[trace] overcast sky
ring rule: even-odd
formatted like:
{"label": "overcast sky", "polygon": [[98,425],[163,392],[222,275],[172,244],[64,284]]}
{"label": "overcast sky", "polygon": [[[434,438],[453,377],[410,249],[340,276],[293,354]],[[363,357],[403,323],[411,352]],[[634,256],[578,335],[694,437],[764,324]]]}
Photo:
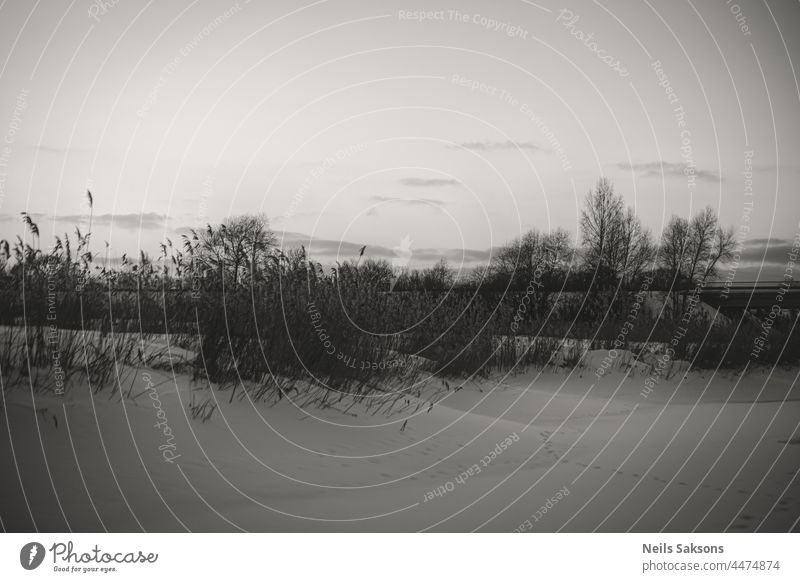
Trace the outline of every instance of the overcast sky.
{"label": "overcast sky", "polygon": [[[110,240],[114,254],[155,249],[162,238],[236,213],[263,212],[292,242],[314,236],[319,253],[330,257],[343,239],[345,254],[362,244],[384,255],[408,234],[420,265],[443,253],[453,262],[482,260],[487,250],[531,228],[564,228],[576,235],[582,198],[600,175],[607,176],[656,235],[672,213],[687,216],[708,204],[716,208],[725,224],[745,227],[745,256],[751,271],[765,253],[772,273],[782,271],[786,248],[799,231],[800,94],[792,64],[800,63],[797,2],[548,2],[393,2],[369,0],[236,2],[186,1],[51,2],[6,0],[0,6],[0,237],[20,233],[19,211],[35,213],[46,245],[52,236],[87,220],[84,192],[89,186],[95,196],[95,240]],[[748,164],[752,164],[752,196],[744,177]]]}

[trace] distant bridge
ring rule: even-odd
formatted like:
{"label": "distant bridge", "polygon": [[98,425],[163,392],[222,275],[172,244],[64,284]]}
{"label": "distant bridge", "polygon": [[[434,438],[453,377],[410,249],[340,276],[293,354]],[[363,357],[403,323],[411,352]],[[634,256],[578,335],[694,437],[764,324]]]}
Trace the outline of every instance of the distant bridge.
{"label": "distant bridge", "polygon": [[[792,310],[800,309],[800,283],[777,281],[746,282],[724,283],[720,282],[707,284],[699,291],[700,300],[723,311],[770,311],[776,304],[782,309]],[[685,291],[682,293],[691,293],[691,291]]]}

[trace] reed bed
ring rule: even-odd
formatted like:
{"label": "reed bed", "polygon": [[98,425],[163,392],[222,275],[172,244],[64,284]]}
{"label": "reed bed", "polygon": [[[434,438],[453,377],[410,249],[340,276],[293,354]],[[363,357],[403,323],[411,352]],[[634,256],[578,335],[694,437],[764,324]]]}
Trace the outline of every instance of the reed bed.
{"label": "reed bed", "polygon": [[[489,277],[457,283],[443,262],[424,274],[405,275],[395,282],[389,264],[360,256],[329,269],[309,259],[303,249],[280,251],[263,218],[245,216],[183,236],[180,242],[165,241],[157,258],[142,252],[134,259],[125,256],[113,267],[93,254],[90,232],[64,233],[44,252],[40,247],[38,226],[23,213],[29,236],[12,244],[0,240],[0,371],[6,387],[26,380],[38,390],[59,393],[71,385],[87,381],[96,391],[112,385],[122,388],[133,369],[159,367],[190,374],[199,385],[230,393],[228,399],[244,398],[273,403],[290,396],[305,406],[336,407],[346,412],[358,401],[377,414],[390,414],[420,406],[418,384],[428,378],[463,379],[528,366],[557,369],[579,366],[587,349],[630,349],[638,353],[650,342],[670,342],[683,326],[673,357],[692,361],[695,367],[740,367],[748,358],[760,321],[750,316],[713,321],[704,311],[694,314],[688,326],[668,309],[656,313],[642,309],[629,325],[635,290],[623,290],[615,295],[587,293],[587,275],[572,264],[556,266],[531,298],[522,283]],[[790,315],[775,319],[759,361],[772,364],[795,364],[800,358],[800,336]],[[213,398],[193,395],[188,406],[192,416],[205,422],[215,413]],[[503,336],[540,338],[521,356],[511,344],[495,341]],[[565,349],[566,340],[582,340],[582,347]],[[628,324],[622,341],[619,331]]]}

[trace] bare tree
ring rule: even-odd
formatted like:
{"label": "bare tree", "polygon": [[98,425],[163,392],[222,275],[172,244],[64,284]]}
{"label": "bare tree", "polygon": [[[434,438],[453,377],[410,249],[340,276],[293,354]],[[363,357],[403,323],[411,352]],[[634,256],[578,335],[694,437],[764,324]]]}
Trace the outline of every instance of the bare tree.
{"label": "bare tree", "polygon": [[582,242],[584,249],[584,258],[587,264],[595,271],[595,275],[602,285],[615,282],[618,275],[617,268],[619,251],[618,246],[618,237],[620,235],[624,204],[621,197],[614,192],[613,185],[605,178],[600,177],[594,190],[589,192],[586,197],[584,210],[581,215],[581,222]]}
{"label": "bare tree", "polygon": [[701,281],[709,261],[718,225],[717,216],[712,207],[706,207],[691,219],[689,226],[687,245],[685,252],[685,275],[688,282],[693,285]]}
{"label": "bare tree", "polygon": [[673,215],[669,220],[662,234],[659,252],[659,261],[671,278],[671,287],[679,286],[683,284],[682,278],[684,274],[684,252],[687,247],[689,235],[689,221],[685,218]]}
{"label": "bare tree", "polygon": [[703,276],[704,281],[717,275],[718,271],[718,266],[727,262],[733,257],[736,248],[735,229],[731,226],[725,228],[718,226],[715,233],[714,239]]}
{"label": "bare tree", "polygon": [[422,284],[425,289],[438,290],[447,290],[455,283],[455,274],[448,264],[444,256],[440,261],[433,266],[424,270],[422,274]]}
{"label": "bare tree", "polygon": [[537,230],[533,229],[499,248],[497,252],[493,257],[489,269],[491,276],[498,277],[506,280],[513,279],[524,285],[534,278],[539,279],[563,267],[569,259],[571,252],[569,233],[559,228],[551,233],[543,233]]}
{"label": "bare tree", "polygon": [[534,301],[540,311],[546,309],[549,297],[556,287],[557,282],[561,280],[572,258],[573,250],[569,233],[561,228],[547,234],[534,229],[500,247],[493,257],[488,270],[488,277],[496,285],[508,286],[517,289],[527,289],[533,296]]}
{"label": "bare tree", "polygon": [[630,206],[620,221],[620,230],[616,237],[614,246],[616,254],[614,258],[616,264],[615,269],[622,278],[623,287],[630,287],[649,264],[653,262],[655,255],[655,245],[650,231],[644,227]]}
{"label": "bare tree", "polygon": [[631,285],[647,265],[654,258],[655,248],[650,232],[644,227],[633,209],[625,207],[622,197],[614,192],[613,186],[606,178],[600,178],[594,190],[588,193],[581,217],[581,227],[584,251],[584,260],[593,271],[601,286],[621,284],[626,287]]}
{"label": "bare tree", "polygon": [[218,274],[227,281],[235,285],[248,279],[253,280],[262,272],[275,245],[276,239],[269,227],[267,217],[262,214],[248,214],[230,218],[215,228],[210,225],[198,233],[194,233],[196,244],[195,254],[202,267]]}
{"label": "bare tree", "polygon": [[705,284],[708,279],[716,276],[719,265],[725,263],[732,257],[735,246],[734,230],[730,227],[726,229],[720,226],[716,212],[710,207],[706,207],[689,220],[681,217],[673,216],[662,234],[659,255],[660,262],[672,278],[672,286],[676,292],[673,296],[673,306],[678,307],[678,293],[683,292],[682,310],[686,308],[688,297],[685,292],[690,288]]}

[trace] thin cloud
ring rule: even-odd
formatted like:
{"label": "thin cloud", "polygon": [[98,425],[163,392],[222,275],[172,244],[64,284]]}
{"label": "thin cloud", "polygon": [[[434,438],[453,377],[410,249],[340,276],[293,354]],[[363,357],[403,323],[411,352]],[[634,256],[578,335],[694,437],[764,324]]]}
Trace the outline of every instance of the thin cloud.
{"label": "thin cloud", "polygon": [[[687,166],[683,164],[663,161],[653,161],[655,162],[637,163],[621,162],[616,164],[617,167],[624,170],[633,170],[643,176],[651,177],[666,176],[672,176],[685,177],[685,170],[687,170]],[[704,170],[694,167],[694,174],[698,180],[716,183],[723,181],[718,173],[708,170]]]}
{"label": "thin cloud", "polygon": [[399,183],[405,186],[416,187],[443,187],[457,185],[460,183],[456,180],[452,179],[432,178],[428,179],[414,177],[410,177],[399,180]]}
{"label": "thin cloud", "polygon": [[[325,263],[333,264],[337,261],[350,260],[357,260],[362,247],[366,246],[364,256],[368,258],[390,260],[396,256],[395,250],[385,246],[328,239],[322,239],[295,232],[285,231],[277,234],[280,246],[284,249],[296,248],[303,244],[312,259]],[[434,265],[442,258],[446,258],[452,267],[464,266],[469,267],[487,263],[492,253],[491,249],[484,250],[453,248],[412,248],[411,268],[424,268]]]}
{"label": "thin cloud", "polygon": [[491,254],[491,250],[462,249],[454,248],[442,249],[424,248],[414,252],[414,258],[427,263],[436,263],[439,259],[444,258],[452,265],[457,265],[463,262],[468,264],[479,263],[488,263]]}
{"label": "thin cloud", "polygon": [[[744,263],[750,263],[786,267],[790,258],[789,255],[793,253],[797,254],[797,247],[793,246],[794,241],[787,239],[755,239],[744,244],[740,252],[740,261]],[[796,274],[800,275],[800,271]]]}
{"label": "thin cloud", "polygon": [[[97,225],[111,226],[118,228],[127,230],[156,229],[165,228],[169,216],[151,212],[146,213],[114,214],[103,214],[92,216],[92,222]],[[59,222],[65,222],[69,223],[84,222],[88,221],[89,214],[82,214],[80,215],[68,215],[58,216],[53,219]]]}
{"label": "thin cloud", "polygon": [[387,203],[398,204],[406,206],[443,206],[444,202],[440,200],[432,198],[403,198],[391,196],[375,195],[369,197],[370,201],[378,203]]}
{"label": "thin cloud", "polygon": [[[19,214],[4,214],[0,215],[0,222],[8,223],[17,222],[22,222],[22,215],[18,213]],[[28,215],[36,222],[47,219],[47,215],[43,213],[29,212]]]}
{"label": "thin cloud", "polygon": [[542,150],[539,146],[531,142],[516,142],[508,140],[503,142],[478,141],[472,142],[465,142],[461,143],[456,146],[448,146],[452,149],[466,149],[485,152],[508,150],[513,150],[524,149],[534,151]]}
{"label": "thin cloud", "polygon": [[755,238],[748,241],[748,245],[760,246],[764,246],[776,244],[791,244],[792,240],[784,238]]}
{"label": "thin cloud", "polygon": [[293,248],[299,248],[301,245],[305,247],[310,256],[316,260],[325,259],[331,260],[332,259],[344,260],[352,258],[357,258],[364,244],[345,241],[312,237],[296,232],[285,231],[276,233],[278,240],[278,245],[285,250]]}
{"label": "thin cloud", "polygon": [[310,218],[314,218],[320,216],[321,212],[319,211],[308,211],[304,212],[295,212],[288,215],[281,215],[270,218],[270,224],[280,224],[289,220],[293,219]]}

